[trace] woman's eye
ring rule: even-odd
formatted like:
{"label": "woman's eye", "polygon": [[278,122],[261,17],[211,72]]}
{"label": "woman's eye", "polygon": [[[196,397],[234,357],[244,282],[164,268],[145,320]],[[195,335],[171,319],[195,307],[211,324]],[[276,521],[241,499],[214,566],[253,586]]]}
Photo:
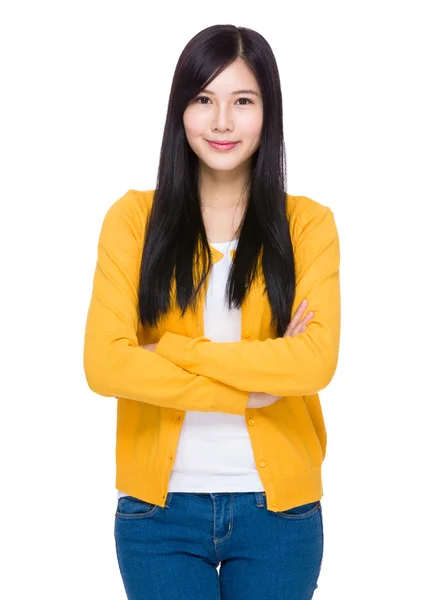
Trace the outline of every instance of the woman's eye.
{"label": "woman's eye", "polygon": [[[199,102],[197,101],[204,100],[209,100],[209,98],[204,96],[200,96],[195,99],[196,104],[197,103],[202,104],[207,104],[207,102]],[[246,98],[240,98],[236,101],[242,100],[246,100],[247,102],[252,104],[252,102],[250,99]],[[243,103],[242,105],[247,105]]]}

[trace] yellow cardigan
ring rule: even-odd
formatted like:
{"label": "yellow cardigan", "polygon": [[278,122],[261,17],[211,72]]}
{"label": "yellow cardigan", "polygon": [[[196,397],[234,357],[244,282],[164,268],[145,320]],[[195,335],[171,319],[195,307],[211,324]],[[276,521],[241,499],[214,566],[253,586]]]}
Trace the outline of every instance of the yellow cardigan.
{"label": "yellow cardigan", "polygon": [[[286,195],[296,270],[296,294],[290,319],[304,298],[309,302],[306,311],[315,312],[304,333],[291,337],[273,339],[269,326],[271,314],[267,297],[263,292],[264,279],[261,269],[242,307],[241,341],[213,342],[203,336],[203,309],[208,279],[200,295],[197,313],[189,309],[184,316],[175,308],[161,320],[157,327],[144,329],[139,321],[138,304],[139,274],[146,220],[155,192],[130,190],[111,205],[104,217],[99,238],[92,294],[86,321],[83,364],[88,387],[99,395],[117,398],[116,459],[116,489],[163,508],[168,491],[168,483],[186,410],[213,411],[245,416],[259,475],[264,486],[268,509],[277,512],[320,499],[323,495],[321,468],[325,456],[327,437],[318,392],[329,384],[336,370],[339,352],[340,326],[339,238],[332,210],[308,197]],[[250,391],[270,393],[282,397],[272,405],[258,409],[246,408]],[[224,256],[211,246],[213,264]],[[157,343],[156,352],[145,351],[140,345]]]}

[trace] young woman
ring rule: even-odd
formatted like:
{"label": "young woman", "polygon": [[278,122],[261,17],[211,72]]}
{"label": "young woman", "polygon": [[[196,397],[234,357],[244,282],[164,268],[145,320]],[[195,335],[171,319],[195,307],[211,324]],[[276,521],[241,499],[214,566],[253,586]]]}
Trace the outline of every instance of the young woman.
{"label": "young woman", "polygon": [[187,44],[178,61],[172,83],[155,190],[126,192],[106,212],[99,239],[97,263],[85,333],[84,366],[89,387],[96,393],[117,398],[116,483],[118,497],[114,531],[118,563],[129,600],[152,598],[210,600],[311,599],[316,588],[323,554],[322,487],[321,469],[326,450],[326,434],[318,392],[329,384],[337,367],[340,332],[339,240],[332,210],[308,197],[287,195],[281,88],[275,57],[267,41],[253,29],[219,24],[201,31]]}

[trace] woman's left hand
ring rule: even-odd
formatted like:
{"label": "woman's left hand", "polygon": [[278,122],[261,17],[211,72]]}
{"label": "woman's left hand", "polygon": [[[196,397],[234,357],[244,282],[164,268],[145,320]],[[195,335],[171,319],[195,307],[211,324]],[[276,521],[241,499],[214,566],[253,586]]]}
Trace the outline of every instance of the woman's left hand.
{"label": "woman's left hand", "polygon": [[140,347],[150,351],[154,353],[157,345],[157,343],[152,343],[154,344],[140,345]]}

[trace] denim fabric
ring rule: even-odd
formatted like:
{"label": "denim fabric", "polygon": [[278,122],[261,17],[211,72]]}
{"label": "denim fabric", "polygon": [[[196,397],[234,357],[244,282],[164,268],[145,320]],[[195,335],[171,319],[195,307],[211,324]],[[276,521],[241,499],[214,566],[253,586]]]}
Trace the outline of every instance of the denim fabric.
{"label": "denim fabric", "polygon": [[143,501],[131,496],[118,498],[114,527],[116,551],[120,571],[128,600],[310,600],[316,588],[323,555],[323,528],[321,500],[277,513],[267,510],[265,492],[187,493],[169,492],[164,507]]}

